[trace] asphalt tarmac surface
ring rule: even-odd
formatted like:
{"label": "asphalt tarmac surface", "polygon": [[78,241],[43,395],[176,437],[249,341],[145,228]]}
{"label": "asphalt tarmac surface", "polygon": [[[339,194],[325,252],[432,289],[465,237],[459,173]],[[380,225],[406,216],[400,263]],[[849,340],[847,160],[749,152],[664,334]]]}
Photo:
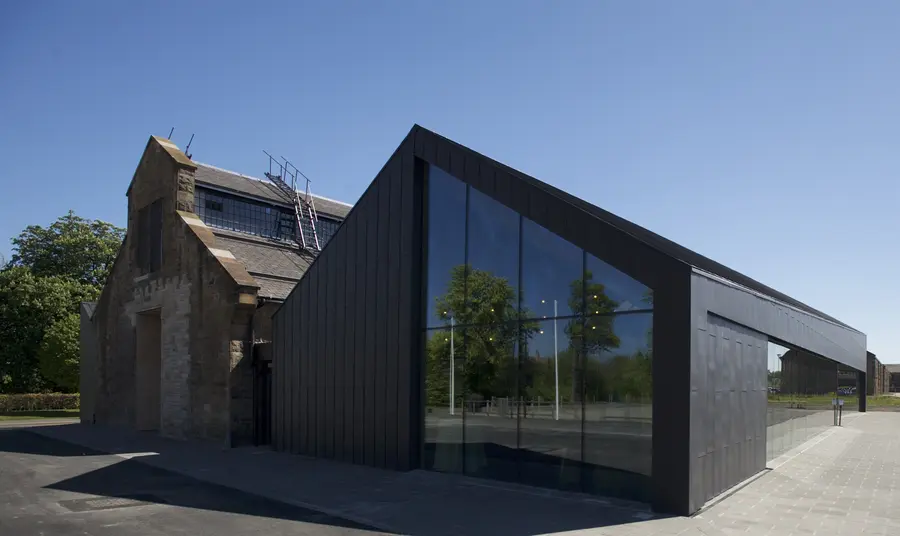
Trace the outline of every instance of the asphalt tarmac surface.
{"label": "asphalt tarmac surface", "polygon": [[36,435],[23,428],[0,426],[0,535],[31,536],[146,536],[205,535],[226,536],[252,534],[279,535],[342,535],[381,534],[372,529],[321,513],[210,484],[146,465],[125,456],[107,454]]}

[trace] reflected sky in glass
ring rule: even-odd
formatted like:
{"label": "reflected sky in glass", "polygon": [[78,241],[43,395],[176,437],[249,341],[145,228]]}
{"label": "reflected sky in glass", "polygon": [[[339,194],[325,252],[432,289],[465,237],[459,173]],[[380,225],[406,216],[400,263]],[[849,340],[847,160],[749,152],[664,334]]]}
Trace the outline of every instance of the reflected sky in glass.
{"label": "reflected sky in glass", "polygon": [[583,263],[583,250],[527,218],[523,218],[522,231],[522,298],[523,316],[530,318],[549,318],[554,316],[554,301],[556,301],[557,317],[578,314],[573,310],[571,301],[576,300],[575,308],[580,310],[583,290],[581,282]]}
{"label": "reflected sky in glass", "polygon": [[435,306],[436,300],[447,292],[451,277],[451,272],[454,267],[465,263],[465,225],[466,185],[438,168],[431,165],[428,178],[428,226],[427,311],[426,322],[429,327],[447,325],[448,321],[441,318]]}

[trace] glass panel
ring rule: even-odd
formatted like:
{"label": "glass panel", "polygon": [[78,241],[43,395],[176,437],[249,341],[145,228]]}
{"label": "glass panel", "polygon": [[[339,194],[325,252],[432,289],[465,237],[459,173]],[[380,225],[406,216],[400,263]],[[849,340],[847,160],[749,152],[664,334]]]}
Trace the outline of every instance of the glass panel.
{"label": "glass panel", "polygon": [[786,403],[787,398],[781,392],[782,378],[782,366],[781,357],[789,350],[782,346],[769,342],[768,347],[767,380],[768,389],[767,412],[767,460],[771,460],[780,455],[783,450],[782,439],[784,432],[784,426],[780,424],[787,420],[784,415],[787,410]]}
{"label": "glass panel", "polygon": [[[293,212],[266,204],[208,190],[198,187],[195,191],[195,212],[208,226],[247,233],[265,237],[275,237],[285,240],[295,240],[295,222]],[[326,241],[341,223],[321,218],[320,224],[331,227],[331,233],[325,236]],[[320,235],[320,242],[324,246],[323,235]]]}
{"label": "glass panel", "polygon": [[522,324],[522,339],[524,343],[520,355],[521,379],[520,440],[519,451],[521,475],[523,482],[546,487],[580,490],[582,417],[580,370],[580,343],[572,344],[569,334],[579,334],[581,318],[526,322]]}
{"label": "glass panel", "polygon": [[[838,363],[795,348],[789,348],[769,342],[769,382],[767,430],[767,457],[771,460],[802,444],[835,423],[832,402],[840,391],[840,379]],[[846,369],[845,378],[855,377],[855,371]],[[856,401],[852,393],[849,403],[845,397],[845,411],[848,404]]]}
{"label": "glass panel", "polygon": [[616,312],[651,309],[653,305],[652,293],[649,288],[592,255],[588,254],[586,258],[586,271],[585,278],[587,282],[586,294],[588,314],[607,314],[611,312]]}
{"label": "glass panel", "polygon": [[469,188],[468,260],[469,272],[467,282],[467,308],[465,314],[458,314],[457,319],[466,324],[483,324],[504,322],[518,318],[516,311],[518,297],[517,293],[519,276],[519,214],[474,189]]}
{"label": "glass panel", "polygon": [[450,472],[462,472],[462,453],[463,397],[462,392],[463,376],[458,365],[462,360],[454,359],[462,356],[462,338],[457,330],[452,328],[426,331],[425,382],[425,441],[423,467],[429,469]]}
{"label": "glass panel", "polygon": [[583,290],[582,284],[583,262],[583,250],[566,241],[560,237],[530,220],[523,218],[522,229],[522,314],[523,318],[549,318],[579,314],[582,310]]}
{"label": "glass panel", "polygon": [[474,326],[463,329],[465,345],[464,381],[465,397],[465,471],[469,474],[501,480],[516,480],[518,475],[517,460],[517,427],[518,405],[516,401],[516,383],[517,371],[516,348],[517,324],[512,322],[493,326]]}
{"label": "glass panel", "polygon": [[432,165],[429,169],[428,184],[428,224],[427,313],[426,318],[427,326],[446,326],[454,312],[451,308],[457,309],[457,317],[462,311],[464,300],[465,227],[466,207],[466,185]]}
{"label": "glass panel", "polygon": [[652,459],[652,313],[634,314],[586,318],[583,332],[585,349],[584,398],[585,412],[584,435],[585,489],[594,493],[619,495],[640,500],[647,500]]}

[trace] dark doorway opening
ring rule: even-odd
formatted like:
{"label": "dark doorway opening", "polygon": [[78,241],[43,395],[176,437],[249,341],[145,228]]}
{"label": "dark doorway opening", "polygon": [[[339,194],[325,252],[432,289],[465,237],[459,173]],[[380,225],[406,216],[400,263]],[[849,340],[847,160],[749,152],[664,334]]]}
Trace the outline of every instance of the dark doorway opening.
{"label": "dark doorway opening", "polygon": [[271,445],[271,415],[272,402],[271,343],[255,344],[253,351],[253,413],[254,445]]}

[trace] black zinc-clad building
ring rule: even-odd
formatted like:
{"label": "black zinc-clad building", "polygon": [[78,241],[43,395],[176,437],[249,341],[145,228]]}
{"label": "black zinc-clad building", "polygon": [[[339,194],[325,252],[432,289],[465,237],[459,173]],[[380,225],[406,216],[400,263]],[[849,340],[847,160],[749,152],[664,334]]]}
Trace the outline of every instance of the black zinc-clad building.
{"label": "black zinc-clad building", "polygon": [[766,463],[832,425],[831,397],[847,398],[846,410],[864,410],[864,389],[846,386],[848,376],[865,386],[866,335],[784,294],[623,219],[416,125],[384,166],[274,317],[273,444],[279,450],[398,470],[427,469],[646,501],[658,511],[685,515],[697,511],[709,499],[767,467]]}

